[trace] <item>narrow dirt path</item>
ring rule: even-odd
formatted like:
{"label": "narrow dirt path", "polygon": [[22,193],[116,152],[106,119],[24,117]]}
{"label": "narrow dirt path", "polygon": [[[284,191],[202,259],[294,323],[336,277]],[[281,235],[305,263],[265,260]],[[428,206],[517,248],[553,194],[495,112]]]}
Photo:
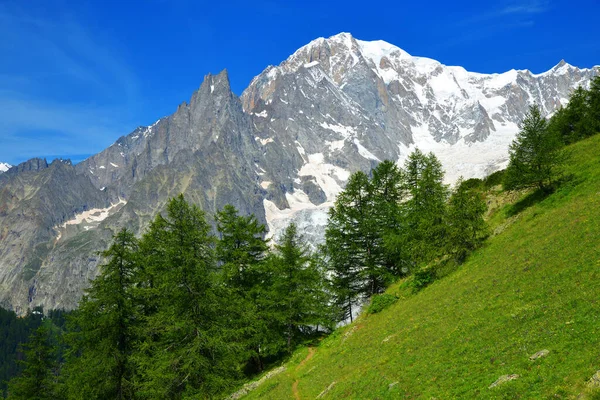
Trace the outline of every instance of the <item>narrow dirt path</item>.
{"label": "narrow dirt path", "polygon": [[[312,358],[316,351],[314,347],[309,347],[307,356],[301,362],[296,368],[296,372],[297,371],[302,367],[304,366],[306,362],[310,360]],[[293,384],[292,389],[294,397],[295,400],[301,400],[301,398],[298,389],[298,385],[299,381],[297,378]]]}
{"label": "narrow dirt path", "polygon": [[308,349],[308,353],[307,355],[296,368],[296,370],[298,370],[305,365],[305,363],[311,359],[315,353],[316,351],[314,347],[309,347]]}

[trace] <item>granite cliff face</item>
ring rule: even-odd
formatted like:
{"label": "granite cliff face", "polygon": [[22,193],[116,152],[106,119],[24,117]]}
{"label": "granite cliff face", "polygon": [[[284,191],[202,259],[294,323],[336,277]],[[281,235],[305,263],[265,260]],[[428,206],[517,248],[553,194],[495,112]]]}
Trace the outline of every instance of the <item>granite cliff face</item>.
{"label": "granite cliff face", "polygon": [[207,211],[208,215],[230,202],[243,213],[253,213],[269,227],[272,236],[293,220],[314,244],[322,238],[328,210],[353,171],[368,171],[384,158],[402,162],[414,147],[435,152],[447,169],[447,179],[482,176],[506,165],[508,145],[518,130],[518,124],[531,103],[539,103],[548,116],[567,102],[571,91],[579,85],[587,86],[599,69],[579,69],[562,62],[548,72],[537,75],[525,70],[488,75],[468,72],[460,67],[447,67],[431,59],[414,57],[387,42],[363,42],[346,33],[326,39],[318,39],[303,47],[278,66],[271,66],[253,80],[240,98],[231,92],[227,72],[206,76],[200,88],[172,114],[147,127],[138,128],[103,151],[74,166],[67,161],[30,160],[0,174],[0,305],[22,312],[36,304],[49,308],[74,308],[101,260],[94,254],[108,245],[112,235],[124,225],[140,233],[171,197],[181,193]]}

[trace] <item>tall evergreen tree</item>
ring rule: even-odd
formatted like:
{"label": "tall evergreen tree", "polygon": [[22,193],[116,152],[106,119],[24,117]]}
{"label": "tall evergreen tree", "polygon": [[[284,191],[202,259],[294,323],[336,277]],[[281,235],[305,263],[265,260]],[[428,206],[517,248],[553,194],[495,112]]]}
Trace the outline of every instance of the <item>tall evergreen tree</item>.
{"label": "tall evergreen tree", "polygon": [[7,381],[19,375],[24,367],[17,361],[21,354],[19,344],[25,343],[42,323],[43,315],[43,310],[37,307],[32,310],[28,310],[26,315],[18,318],[15,312],[6,310],[0,307],[0,397],[6,396]]}
{"label": "tall evergreen tree", "polygon": [[454,257],[457,262],[463,262],[467,255],[479,246],[484,239],[487,233],[487,225],[484,219],[484,213],[488,209],[482,194],[464,184],[461,177],[457,183],[455,191],[452,194],[448,202],[447,222],[448,246],[447,251]]}
{"label": "tall evergreen tree", "polygon": [[592,123],[589,107],[589,93],[580,86],[572,93],[568,104],[564,107],[558,110],[548,122],[547,127],[549,134],[556,136],[565,144],[573,143],[589,136],[594,133]]}
{"label": "tall evergreen tree", "polygon": [[417,149],[408,156],[405,166],[406,181],[409,200],[402,204],[401,217],[405,224],[404,229],[400,234],[402,238],[399,242],[409,249],[410,259],[414,267],[430,261],[441,254],[446,239],[445,224],[446,202],[448,195],[448,188],[443,182],[444,172],[440,162],[432,152],[426,155]]}
{"label": "tall evergreen tree", "polygon": [[338,196],[334,205],[329,212],[329,218],[325,236],[325,246],[334,293],[334,300],[340,311],[340,318],[352,318],[352,309],[357,303],[373,294],[381,292],[384,288],[388,275],[385,262],[385,256],[383,250],[381,232],[378,228],[378,220],[375,215],[373,187],[365,173],[358,171],[351,176],[345,189]]}
{"label": "tall evergreen tree", "polygon": [[558,170],[564,159],[561,151],[562,143],[555,131],[547,129],[547,123],[542,115],[539,107],[534,104],[529,110],[521,124],[521,128],[515,139],[509,147],[510,160],[505,175],[504,187],[510,190],[527,187],[535,187],[546,191],[551,188],[558,175]]}
{"label": "tall evergreen tree", "polygon": [[240,216],[233,205],[227,205],[216,214],[217,228],[220,235],[216,248],[217,257],[221,264],[227,282],[234,287],[247,291],[253,284],[253,268],[265,258],[268,248],[267,242],[264,238],[266,231],[265,226],[259,223],[254,215],[246,216]]}
{"label": "tall evergreen tree", "polygon": [[262,371],[264,367],[264,358],[272,355],[278,351],[271,342],[273,338],[271,334],[270,309],[265,306],[264,292],[271,283],[269,275],[265,274],[263,266],[265,259],[268,255],[268,241],[263,238],[266,232],[265,226],[259,223],[254,215],[246,216],[240,216],[235,208],[227,204],[216,216],[219,239],[216,246],[216,253],[221,266],[221,272],[227,289],[231,291],[229,295],[230,303],[237,306],[240,317],[238,327],[238,341],[248,353],[247,357],[254,366],[254,370]]}
{"label": "tall evergreen tree", "polygon": [[53,400],[61,398],[57,385],[57,371],[56,348],[50,339],[50,331],[47,324],[42,324],[31,336],[29,342],[22,346],[24,349],[25,358],[22,362],[24,368],[21,374],[10,381],[8,387],[8,398],[16,400]]}
{"label": "tall evergreen tree", "polygon": [[279,318],[285,338],[287,350],[291,352],[296,344],[304,337],[311,334],[319,324],[326,322],[327,313],[325,309],[328,300],[324,298],[323,282],[324,278],[316,264],[312,262],[306,245],[298,232],[295,224],[291,223],[285,230],[280,240],[281,243],[275,246],[277,254],[271,260],[276,272],[276,277],[273,282],[273,291],[276,299],[279,299]]}
{"label": "tall evergreen tree", "polygon": [[588,92],[587,101],[589,112],[589,118],[591,125],[590,130],[592,134],[600,133],[600,76],[595,76],[592,81]]}
{"label": "tall evergreen tree", "polygon": [[130,231],[123,229],[116,235],[110,248],[102,254],[109,261],[100,268],[100,274],[92,283],[82,300],[78,310],[72,315],[70,323],[72,332],[69,336],[71,347],[71,352],[67,365],[67,376],[69,398],[103,399],[107,398],[122,399],[135,398],[135,389],[133,385],[134,366],[131,359],[135,339],[134,328],[136,321],[136,313],[132,299],[132,288],[134,284],[134,275],[138,266],[136,255],[137,241]]}
{"label": "tall evergreen tree", "polygon": [[[188,396],[210,397],[225,389],[235,377],[239,364],[233,339],[229,335],[228,324],[237,317],[229,312],[227,302],[215,280],[216,262],[214,252],[214,238],[211,234],[203,212],[196,206],[187,203],[182,194],[167,203],[167,217],[158,216],[142,240],[142,247],[149,252],[142,257],[147,265],[147,280],[139,297],[146,298],[154,296],[159,299],[155,307],[145,316],[142,333],[145,340],[140,342],[136,359],[140,369],[141,380],[139,386],[140,395],[145,398],[164,398],[175,399]],[[155,246],[151,251],[146,241]]]}
{"label": "tall evergreen tree", "polygon": [[372,175],[371,184],[373,192],[373,212],[372,217],[376,222],[374,226],[377,230],[378,238],[378,252],[383,254],[383,262],[388,272],[396,276],[402,275],[402,253],[406,250],[401,247],[399,243],[391,244],[390,240],[400,232],[403,228],[400,215],[401,207],[401,202],[405,200],[406,196],[406,186],[404,173],[395,163],[389,160],[384,160],[373,170]]}

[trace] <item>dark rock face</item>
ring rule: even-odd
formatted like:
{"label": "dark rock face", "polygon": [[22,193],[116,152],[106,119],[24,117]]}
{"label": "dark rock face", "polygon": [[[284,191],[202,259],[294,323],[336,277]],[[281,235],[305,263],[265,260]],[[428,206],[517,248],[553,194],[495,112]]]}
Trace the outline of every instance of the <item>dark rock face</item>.
{"label": "dark rock face", "polygon": [[598,70],[580,70],[563,62],[544,74],[535,75],[525,70],[489,75],[470,73],[459,67],[448,67],[429,59],[414,57],[386,42],[362,42],[345,33],[326,39],[318,39],[298,50],[278,67],[271,66],[255,78],[239,98],[231,92],[227,71],[207,76],[188,102],[180,104],[174,113],[118,139],[113,145],[73,167],[69,161],[30,160],[0,174],[0,305],[22,312],[36,304],[49,308],[74,308],[101,260],[94,254],[106,248],[117,229],[127,226],[139,234],[172,197],[180,193],[203,208],[211,219],[214,212],[230,202],[243,213],[254,213],[275,235],[291,221],[295,221],[308,240],[316,244],[322,238],[328,210],[353,171],[369,171],[382,159],[403,160],[415,146],[435,152],[445,165],[449,178],[483,176],[505,165],[508,147],[529,104],[537,102],[548,115],[567,103],[570,92],[580,84],[586,86]]}

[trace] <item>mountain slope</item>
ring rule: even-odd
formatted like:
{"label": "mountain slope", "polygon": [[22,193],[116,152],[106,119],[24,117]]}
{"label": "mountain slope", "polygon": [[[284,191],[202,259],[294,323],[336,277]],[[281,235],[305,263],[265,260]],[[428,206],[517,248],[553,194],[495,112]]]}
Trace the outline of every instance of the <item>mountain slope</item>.
{"label": "mountain slope", "polygon": [[[599,69],[578,69],[562,61],[550,71],[536,75],[526,70],[487,75],[467,71],[461,67],[446,66],[432,59],[412,56],[399,48],[383,41],[366,42],[356,39],[346,32],[325,39],[321,37],[301,48],[278,66],[271,66],[255,78],[241,96],[245,111],[253,116],[254,124],[263,135],[260,139],[275,147],[280,142],[291,155],[290,171],[274,176],[268,167],[269,183],[284,185],[287,203],[264,202],[270,231],[277,231],[292,218],[301,227],[312,227],[304,232],[312,234],[323,229],[326,207],[306,193],[299,178],[310,179],[317,185],[311,192],[319,192],[318,200],[331,204],[349,174],[358,170],[368,171],[380,160],[386,159],[402,161],[416,146],[425,151],[433,151],[443,163],[448,181],[453,182],[459,177],[482,177],[506,165],[509,145],[518,130],[518,125],[531,103],[540,104],[546,116],[567,104],[571,90],[580,85],[586,86]],[[277,150],[267,154],[267,164],[278,164]]]}
{"label": "mountain slope", "polygon": [[[96,252],[104,249],[112,234],[125,225],[139,233],[171,197],[183,192],[188,200],[199,203],[209,215],[230,202],[244,214],[252,213],[269,226],[269,235],[276,235],[293,220],[313,245],[322,240],[328,210],[353,171],[369,171],[382,159],[402,160],[416,147],[434,151],[444,164],[451,182],[459,176],[481,176],[503,166],[507,158],[507,147],[517,131],[517,123],[531,102],[539,102],[546,113],[553,113],[577,85],[587,86],[599,69],[578,69],[563,62],[544,74],[535,75],[526,70],[487,75],[468,72],[460,67],[447,67],[433,60],[413,56],[383,41],[364,42],[344,33],[326,39],[320,38],[303,47],[278,66],[271,66],[255,78],[240,97],[231,92],[227,71],[206,75],[199,89],[172,114],[118,139],[112,146],[69,169],[69,174],[55,175],[54,190],[38,190],[46,183],[45,161],[33,159],[0,175],[0,191],[6,191],[0,202],[0,227],[13,238],[0,243],[0,305],[21,311],[34,306],[74,308],[90,278],[95,277],[99,261]],[[29,184],[28,197],[16,195],[22,174]],[[21,216],[36,216],[33,223],[20,225]],[[18,234],[29,239],[18,242]]]}
{"label": "mountain slope", "polygon": [[[571,180],[550,197],[505,220],[504,231],[491,239],[457,271],[415,295],[395,284],[388,292],[400,294],[400,301],[378,314],[364,316],[320,343],[313,357],[299,365],[307,350],[295,354],[284,373],[270,379],[245,398],[292,398],[295,389],[300,398],[315,398],[326,389],[331,388],[322,398],[536,398],[574,398],[587,391],[586,383],[600,368],[600,359],[597,350],[600,345],[600,304],[597,294],[600,275],[600,226],[597,222],[600,218],[600,167],[596,161],[600,148],[600,134],[571,147],[573,158],[568,172],[573,174]],[[501,375],[519,374],[519,378],[492,389],[487,388]],[[532,361],[528,358],[540,350],[549,350],[548,356]]]}

